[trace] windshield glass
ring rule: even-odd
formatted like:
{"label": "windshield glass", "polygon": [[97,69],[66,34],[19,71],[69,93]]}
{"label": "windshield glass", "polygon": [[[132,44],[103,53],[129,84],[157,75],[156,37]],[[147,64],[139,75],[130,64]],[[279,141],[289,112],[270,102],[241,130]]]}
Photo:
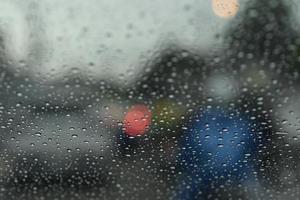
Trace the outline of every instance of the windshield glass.
{"label": "windshield glass", "polygon": [[64,1],[54,0],[0,0],[0,124],[0,199],[95,199],[162,199],[183,200],[206,199],[297,199],[300,194],[300,139],[300,106],[298,102],[300,85],[300,2],[296,0],[209,0],[205,1],[187,0],[178,1],[136,0],[129,1],[115,0],[68,0]]}

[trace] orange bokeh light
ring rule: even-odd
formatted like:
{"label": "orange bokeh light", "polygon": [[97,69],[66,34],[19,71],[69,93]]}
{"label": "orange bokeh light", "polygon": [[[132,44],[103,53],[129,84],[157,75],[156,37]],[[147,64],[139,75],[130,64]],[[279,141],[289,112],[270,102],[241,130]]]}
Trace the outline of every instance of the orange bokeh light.
{"label": "orange bokeh light", "polygon": [[222,18],[227,18],[232,17],[236,15],[239,9],[239,4],[238,0],[212,0],[212,6],[214,13],[218,16]]}

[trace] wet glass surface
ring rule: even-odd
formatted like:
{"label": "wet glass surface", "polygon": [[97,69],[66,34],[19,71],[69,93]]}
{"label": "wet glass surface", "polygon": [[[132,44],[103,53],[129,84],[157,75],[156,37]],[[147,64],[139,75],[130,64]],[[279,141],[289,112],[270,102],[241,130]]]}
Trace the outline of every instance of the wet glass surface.
{"label": "wet glass surface", "polygon": [[221,0],[198,1],[192,0],[175,1],[171,0],[157,1],[135,0],[131,1],[111,0],[68,1],[50,0],[0,0],[0,112],[0,199],[50,199],[170,199],[175,200],[214,199],[298,199],[300,195],[300,107],[299,103],[300,73],[300,2],[296,0]]}

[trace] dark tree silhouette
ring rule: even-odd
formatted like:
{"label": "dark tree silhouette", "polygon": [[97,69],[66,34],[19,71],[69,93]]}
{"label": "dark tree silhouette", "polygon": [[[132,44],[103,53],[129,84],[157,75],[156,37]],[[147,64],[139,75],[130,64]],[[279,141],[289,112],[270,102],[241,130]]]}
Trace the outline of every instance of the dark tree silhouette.
{"label": "dark tree silhouette", "polygon": [[255,58],[264,58],[275,61],[277,60],[284,59],[286,55],[296,50],[294,44],[298,37],[296,30],[293,26],[292,4],[290,1],[278,0],[267,1],[253,0],[254,1],[249,1],[245,11],[236,17],[238,20],[233,21],[226,36],[226,39],[231,49],[232,54],[235,54],[239,52],[249,53],[253,54]]}

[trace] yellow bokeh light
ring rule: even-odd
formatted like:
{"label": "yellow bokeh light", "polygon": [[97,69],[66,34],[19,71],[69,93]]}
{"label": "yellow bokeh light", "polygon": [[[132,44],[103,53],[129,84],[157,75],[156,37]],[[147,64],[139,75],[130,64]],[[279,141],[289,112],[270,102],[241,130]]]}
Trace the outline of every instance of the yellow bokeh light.
{"label": "yellow bokeh light", "polygon": [[236,15],[239,9],[239,4],[238,0],[212,0],[212,6],[214,13],[218,16],[222,18],[228,18],[232,17]]}

